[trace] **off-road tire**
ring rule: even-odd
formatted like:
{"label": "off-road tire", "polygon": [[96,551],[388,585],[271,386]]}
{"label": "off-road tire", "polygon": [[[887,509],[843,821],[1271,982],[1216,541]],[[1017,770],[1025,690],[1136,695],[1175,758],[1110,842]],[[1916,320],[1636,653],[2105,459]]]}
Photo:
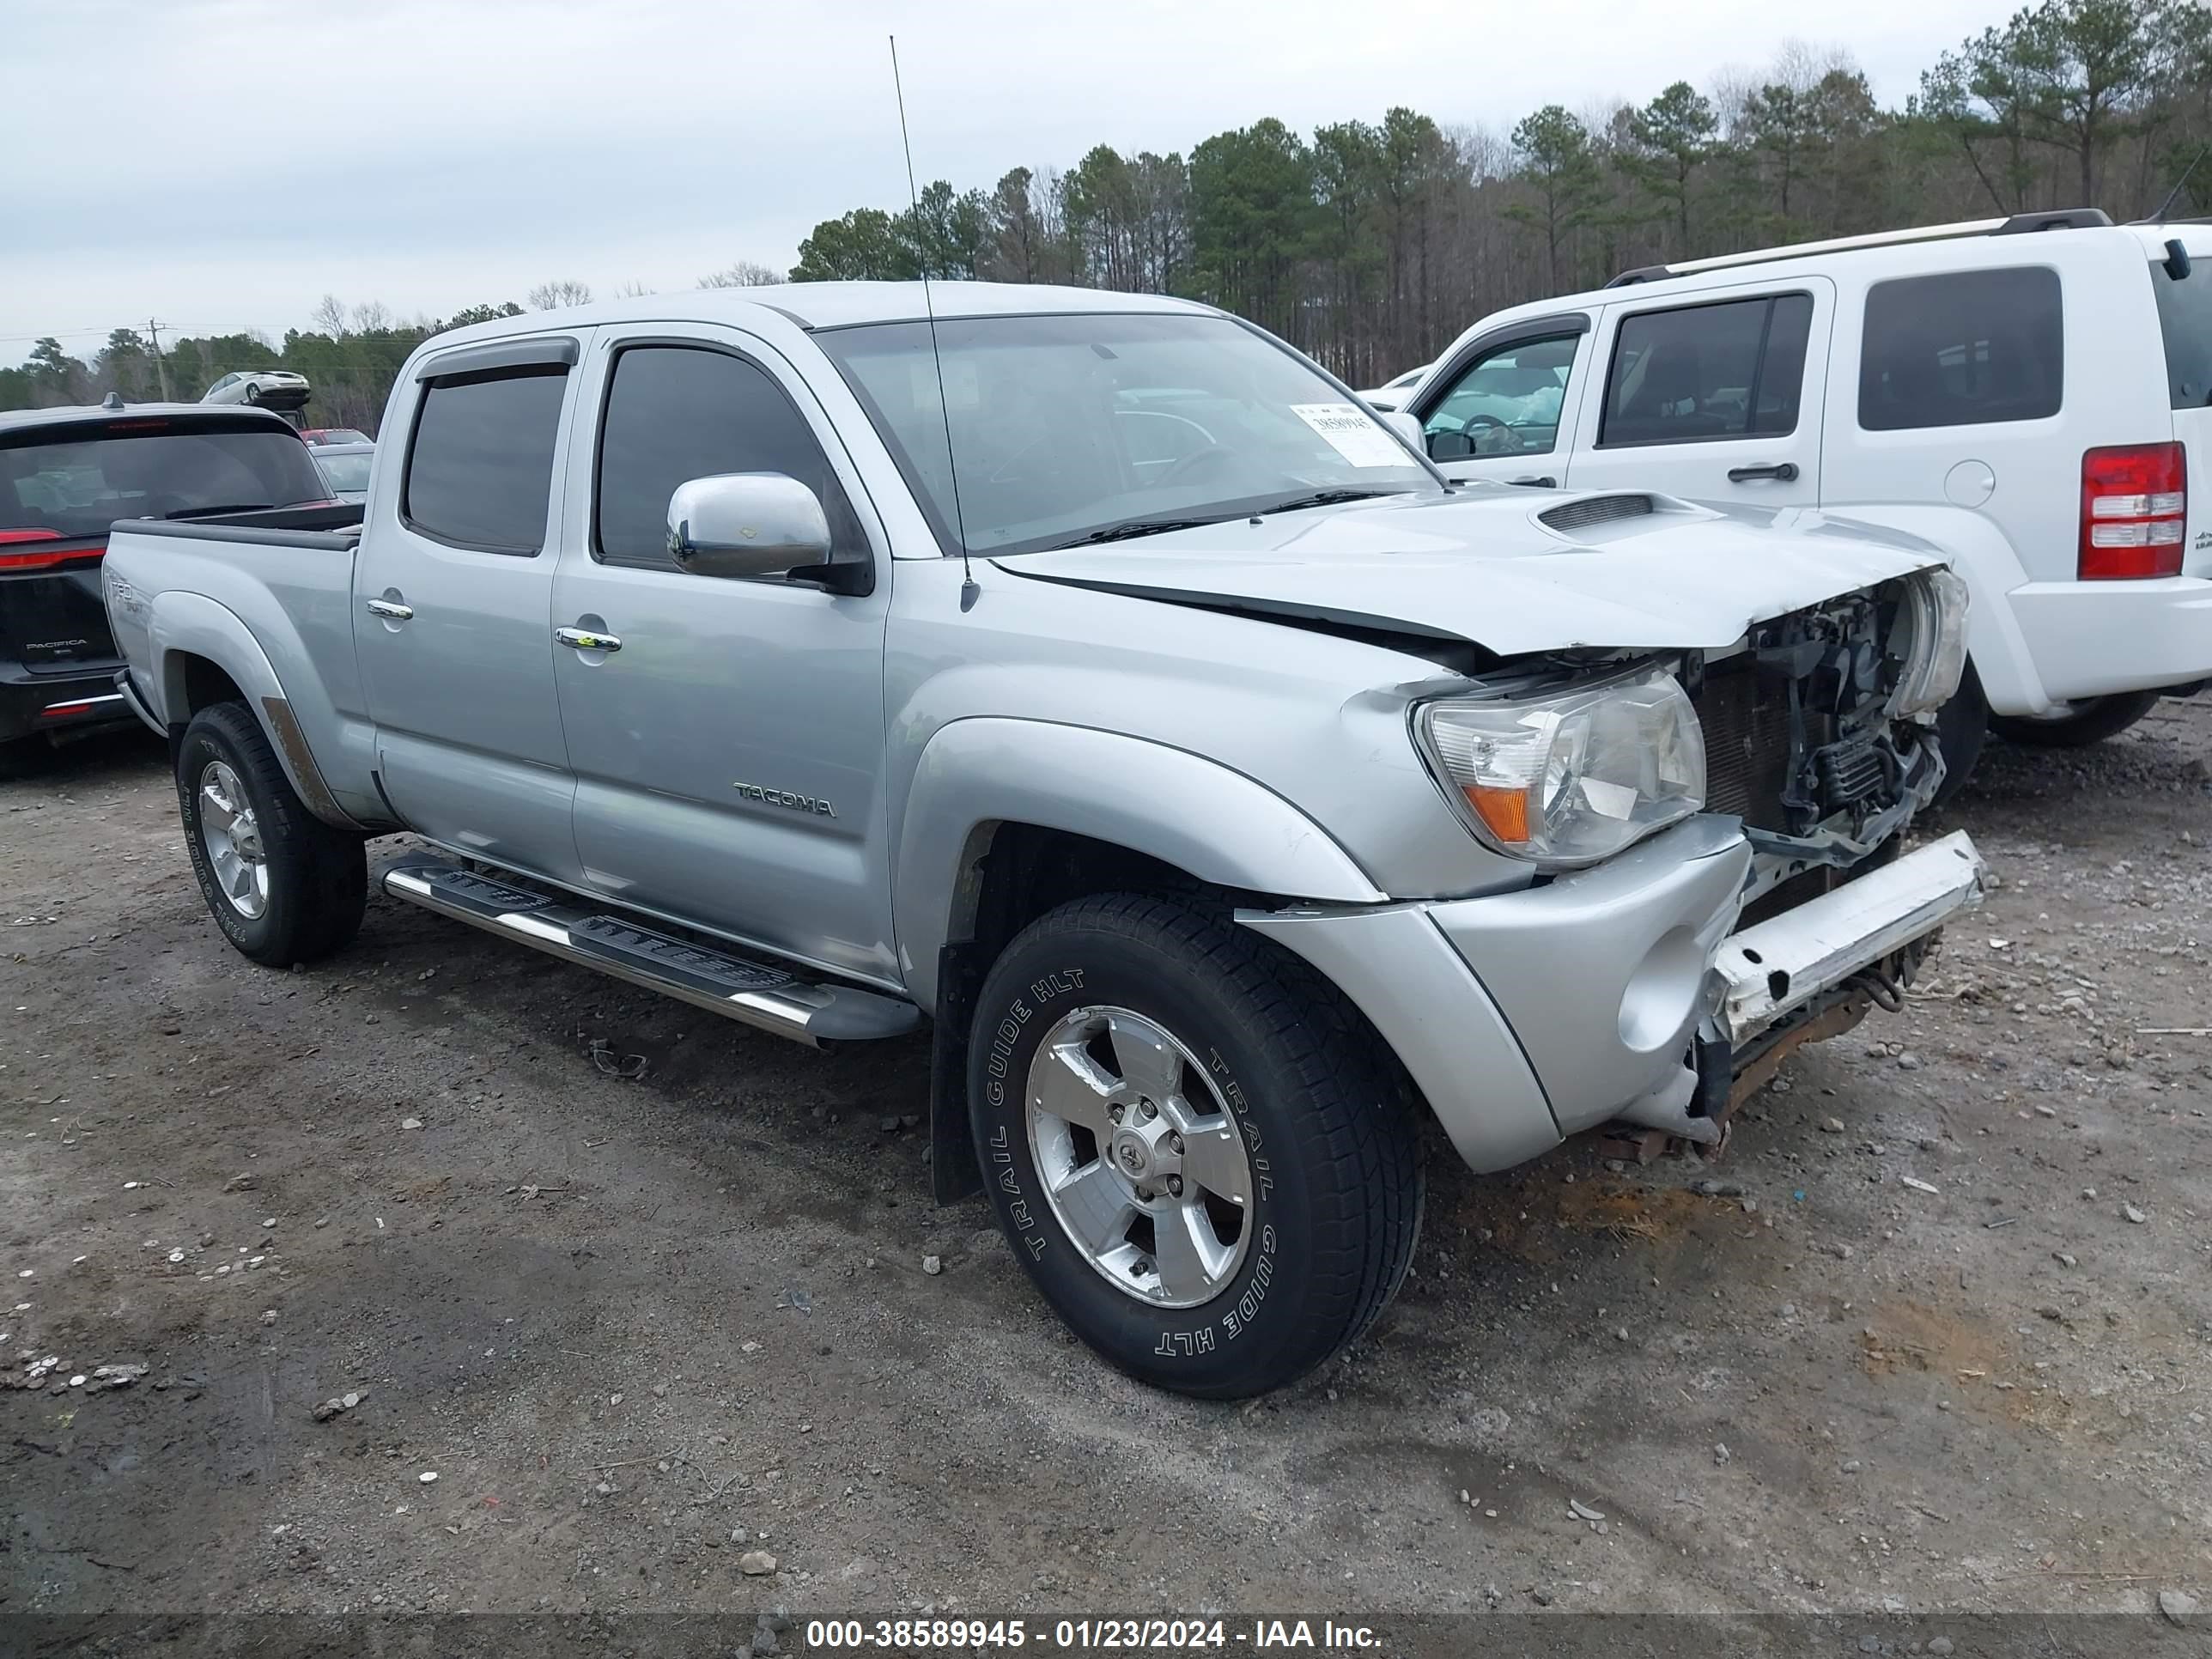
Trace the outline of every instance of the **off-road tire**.
{"label": "off-road tire", "polygon": [[2084,747],[2109,738],[2138,722],[2155,707],[2164,693],[2154,690],[2077,701],[2070,715],[2053,720],[1995,716],[1991,721],[1992,729],[2008,741],[2027,746],[2061,748]]}
{"label": "off-road tire", "polygon": [[[1414,1095],[1401,1070],[1358,1013],[1309,965],[1198,901],[1115,892],[1073,900],[1026,927],[994,963],[977,998],[969,1058],[969,1113],[986,1189],[1016,1258],[1073,1332],[1109,1363],[1146,1382],[1199,1398],[1239,1399],[1281,1387],[1318,1365],[1367,1330],[1406,1276],[1419,1231],[1422,1196]],[[1075,1008],[1125,1008],[1166,1029],[1204,1067],[1243,1140],[1253,1176],[1248,1247],[1236,1274],[1206,1302],[1178,1310],[1149,1305],[1103,1277],[1060,1225],[1047,1200],[1030,1146],[1026,1088],[1030,1064],[1047,1032]]]}
{"label": "off-road tire", "polygon": [[[283,968],[325,957],[352,941],[362,920],[368,888],[364,838],[323,823],[307,810],[285,775],[264,732],[245,703],[232,702],[209,706],[192,718],[179,743],[175,775],[187,850],[208,908],[228,941],[245,956],[264,965]],[[215,760],[226,763],[241,783],[259,827],[270,877],[267,904],[259,916],[247,916],[221,890],[200,834],[200,781],[204,769]]]}

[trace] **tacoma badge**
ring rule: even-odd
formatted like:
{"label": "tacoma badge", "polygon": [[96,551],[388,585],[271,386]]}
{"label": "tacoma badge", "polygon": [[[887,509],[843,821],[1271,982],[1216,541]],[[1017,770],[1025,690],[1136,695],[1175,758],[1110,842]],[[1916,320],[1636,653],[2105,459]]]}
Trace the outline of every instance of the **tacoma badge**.
{"label": "tacoma badge", "polygon": [[738,781],[731,787],[747,799],[829,817],[836,817],[833,806],[826,799],[770,788]]}

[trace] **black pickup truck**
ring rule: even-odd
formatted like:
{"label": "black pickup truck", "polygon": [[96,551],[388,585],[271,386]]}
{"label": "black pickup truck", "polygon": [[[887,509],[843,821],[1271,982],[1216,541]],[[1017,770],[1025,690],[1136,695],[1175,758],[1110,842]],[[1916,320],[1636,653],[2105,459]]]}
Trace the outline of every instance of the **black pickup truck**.
{"label": "black pickup truck", "polygon": [[303,440],[281,416],[255,409],[153,404],[126,406],[112,400],[106,405],[0,412],[0,775],[46,744],[106,725],[136,724],[112,682],[121,665],[110,635],[100,591],[100,567],[111,524],[119,519],[185,519],[326,501],[330,495]]}

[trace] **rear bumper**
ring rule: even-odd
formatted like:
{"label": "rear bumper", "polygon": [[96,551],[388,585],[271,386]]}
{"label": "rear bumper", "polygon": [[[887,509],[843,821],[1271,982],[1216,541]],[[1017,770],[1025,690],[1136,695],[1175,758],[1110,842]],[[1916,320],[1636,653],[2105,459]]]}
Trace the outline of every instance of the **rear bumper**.
{"label": "rear bumper", "polygon": [[[2046,696],[2057,702],[2183,685],[2212,677],[2212,580],[2190,576],[2145,580],[2029,583],[2005,596]],[[2000,714],[2040,712],[1999,708]]]}
{"label": "rear bumper", "polygon": [[134,721],[135,713],[114,685],[115,668],[109,665],[83,674],[33,674],[15,664],[0,664],[0,742],[51,733],[63,733]]}
{"label": "rear bumper", "polygon": [[1479,1171],[1509,1167],[1574,1133],[1688,1091],[1698,1080],[1685,1063],[1693,1044],[1717,1030],[1740,1061],[1755,1054],[1762,1034],[1843,987],[1856,975],[1926,938],[1978,899],[1981,861],[1963,832],[1923,848],[1816,900],[1734,935],[1753,853],[1733,818],[1693,818],[1606,864],[1520,891],[1466,900],[1348,909],[1239,913],[1238,920],[1307,958],[1358,1006],[1406,1066],[1464,1160]]}

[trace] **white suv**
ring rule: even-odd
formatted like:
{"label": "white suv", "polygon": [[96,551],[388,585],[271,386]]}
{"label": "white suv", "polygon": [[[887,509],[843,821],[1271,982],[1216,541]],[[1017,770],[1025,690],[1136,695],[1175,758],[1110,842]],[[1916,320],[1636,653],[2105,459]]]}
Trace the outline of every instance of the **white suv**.
{"label": "white suv", "polygon": [[2091,743],[2131,725],[2158,697],[2212,678],[2212,515],[2190,508],[2189,475],[2212,480],[2212,224],[2113,225],[2100,211],[2066,210],[1839,240],[1626,272],[1604,289],[1498,312],[1462,335],[1401,406],[1421,423],[1429,453],[1449,476],[1547,486],[1635,489],[1776,508],[1786,520],[1814,509],[1908,532],[1944,547],[1971,587],[1971,675],[1942,720],[1954,780],[1969,771],[1991,714],[2007,737],[2055,744]]}

